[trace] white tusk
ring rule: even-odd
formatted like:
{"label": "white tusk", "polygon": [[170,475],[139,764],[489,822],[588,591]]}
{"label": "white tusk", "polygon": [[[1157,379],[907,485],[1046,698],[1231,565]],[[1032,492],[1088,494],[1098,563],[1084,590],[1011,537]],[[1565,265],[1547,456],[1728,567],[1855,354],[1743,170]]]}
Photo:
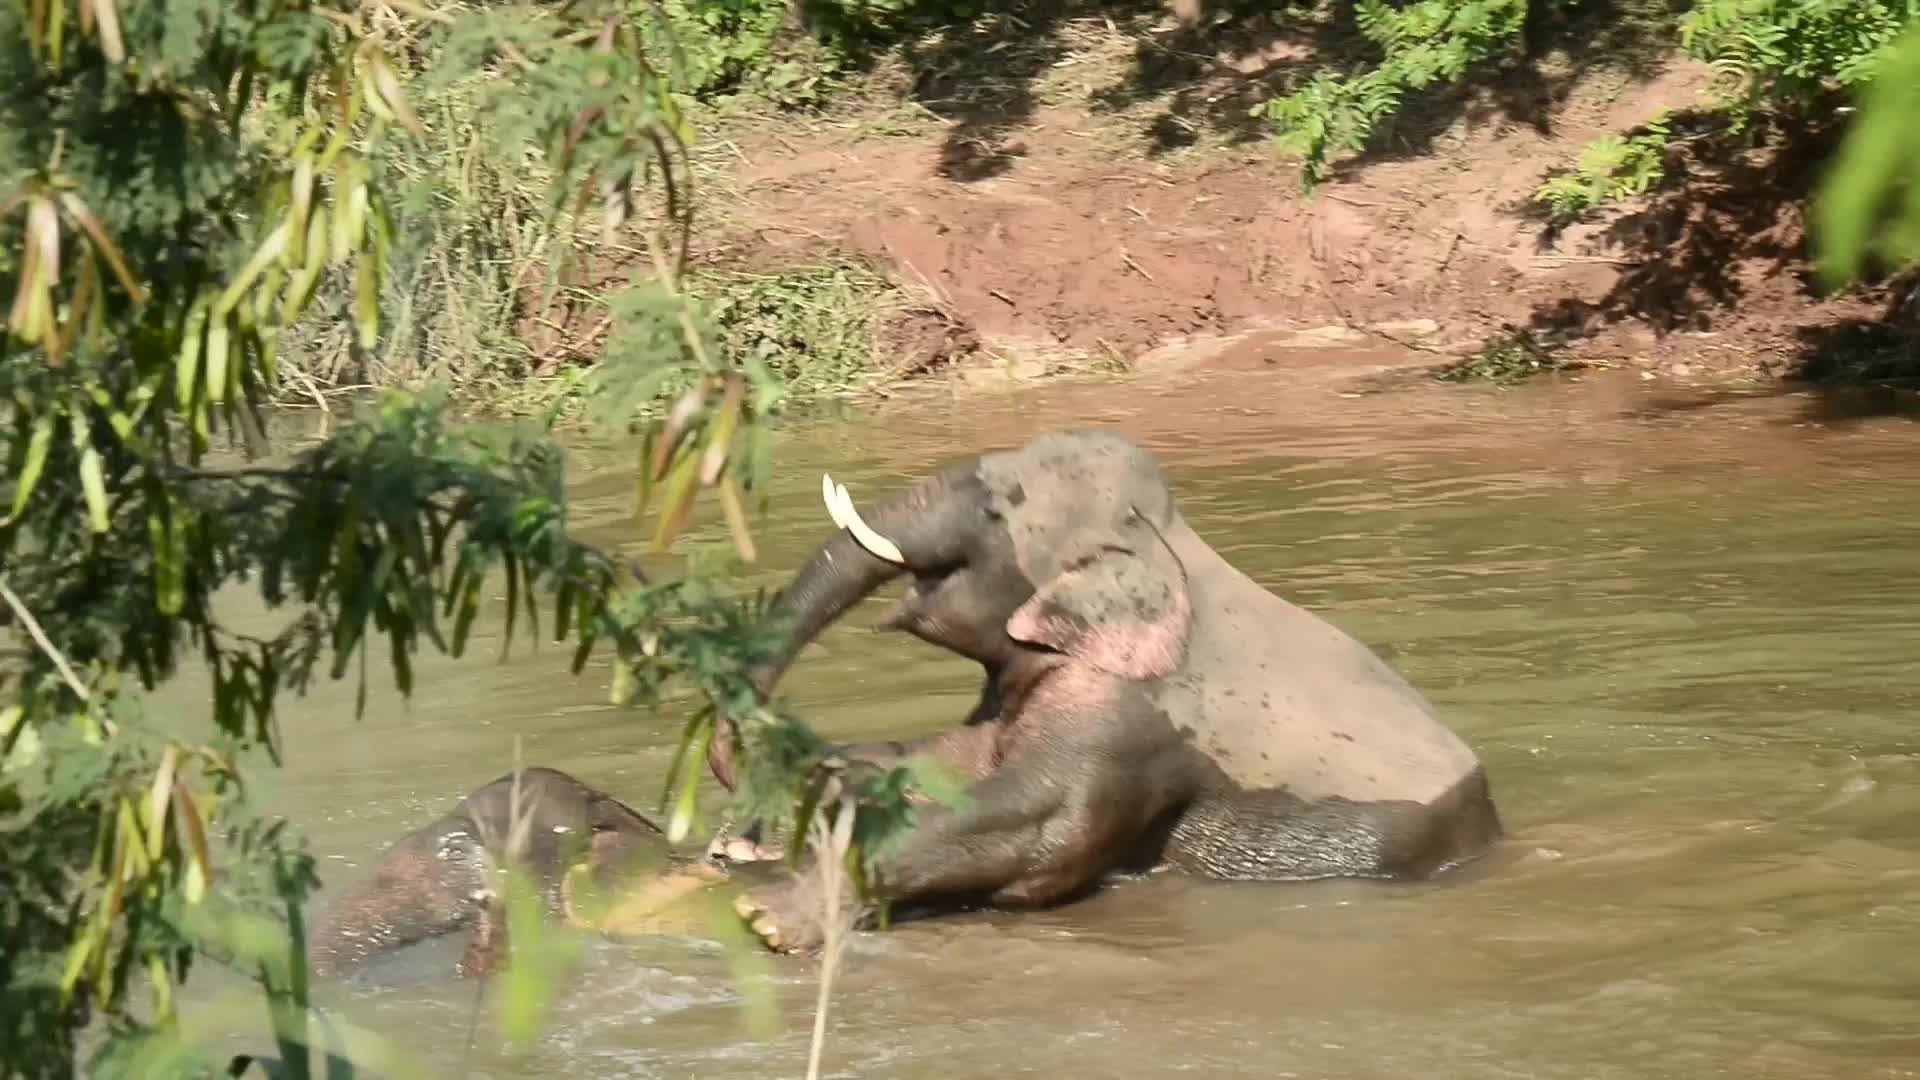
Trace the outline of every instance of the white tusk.
{"label": "white tusk", "polygon": [[859,544],[874,555],[896,564],[905,565],[906,561],[899,549],[893,542],[873,530],[860,516],[844,486],[837,486],[838,505],[836,509],[846,517],[841,526],[848,529]]}
{"label": "white tusk", "polygon": [[836,486],[828,474],[823,473],[822,482],[822,495],[830,516],[836,527],[842,528],[846,527],[845,514],[838,502]]}

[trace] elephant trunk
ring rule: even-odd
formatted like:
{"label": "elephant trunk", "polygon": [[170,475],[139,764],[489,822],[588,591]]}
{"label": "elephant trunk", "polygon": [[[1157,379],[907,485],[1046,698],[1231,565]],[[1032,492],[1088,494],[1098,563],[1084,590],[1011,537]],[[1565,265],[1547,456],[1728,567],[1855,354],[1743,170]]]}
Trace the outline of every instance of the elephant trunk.
{"label": "elephant trunk", "polygon": [[[956,561],[970,539],[967,530],[978,527],[980,501],[967,495],[978,486],[973,459],[954,464],[862,514],[847,502],[835,507],[836,488],[827,480],[828,511],[842,527],[819,548],[774,600],[769,614],[790,621],[787,633],[775,655],[751,673],[754,686],[764,700],[801,650],[853,606],[904,572],[934,570]],[[730,739],[714,739],[709,760],[717,779],[730,790],[735,785]]]}

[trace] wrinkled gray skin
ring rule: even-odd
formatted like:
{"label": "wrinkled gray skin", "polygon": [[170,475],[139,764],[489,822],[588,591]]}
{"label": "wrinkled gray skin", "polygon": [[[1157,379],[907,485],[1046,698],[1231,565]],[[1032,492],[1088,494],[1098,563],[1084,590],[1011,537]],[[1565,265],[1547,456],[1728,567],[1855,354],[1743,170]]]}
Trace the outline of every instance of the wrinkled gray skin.
{"label": "wrinkled gray skin", "polygon": [[[1487,852],[1502,832],[1481,762],[1436,716],[1428,702],[1365,646],[1328,622],[1270,592],[1223,560],[1180,516],[1160,466],[1148,452],[1115,434],[1084,431],[1041,435],[1023,446],[962,460],[863,514],[867,526],[900,550],[905,566],[875,555],[847,527],[830,538],[780,593],[775,610],[793,619],[792,637],[757,683],[767,692],[800,650],[850,607],[900,574],[911,575],[911,587],[884,624],[971,658],[986,669],[981,698],[963,727],[919,740],[850,746],[848,753],[879,765],[928,752],[971,779],[972,807],[927,809],[910,839],[880,866],[880,895],[892,902],[1048,905],[1072,898],[1110,871],[1167,866],[1219,879],[1425,878]],[[820,937],[806,876],[744,896],[741,911],[768,944],[784,951],[812,950]],[[734,782],[725,740],[716,740],[711,766],[724,786]]]}
{"label": "wrinkled gray skin", "polygon": [[[485,910],[492,885],[489,872],[505,843],[512,821],[514,775],[510,773],[467,794],[449,813],[393,843],[366,877],[325,903],[307,932],[310,969],[320,976],[344,975],[370,958],[428,938],[474,927]],[[658,858],[668,848],[664,832],[642,813],[558,770],[538,767],[520,771],[522,814],[532,808],[524,865],[542,889],[551,914],[560,912],[559,883],[567,868],[589,856],[597,878],[607,881]]]}

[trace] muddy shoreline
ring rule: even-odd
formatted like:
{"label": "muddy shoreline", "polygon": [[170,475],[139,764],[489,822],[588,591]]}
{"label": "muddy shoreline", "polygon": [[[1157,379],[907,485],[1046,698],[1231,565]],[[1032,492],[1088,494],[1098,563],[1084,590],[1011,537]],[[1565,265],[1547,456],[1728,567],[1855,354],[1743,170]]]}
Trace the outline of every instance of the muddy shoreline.
{"label": "muddy shoreline", "polygon": [[[1698,101],[1711,71],[1677,57],[1643,78],[1592,72],[1530,118],[1468,108],[1415,153],[1382,153],[1353,164],[1309,197],[1302,193],[1297,163],[1253,137],[1164,151],[1145,146],[1138,126],[1151,117],[1100,110],[1080,87],[1040,93],[1040,104],[995,129],[993,168],[957,169],[952,159],[966,124],[928,112],[901,120],[899,100],[883,94],[795,134],[760,117],[720,126],[712,137],[728,149],[705,189],[720,207],[696,237],[700,265],[767,272],[849,257],[873,265],[913,297],[881,319],[873,368],[896,382],[948,369],[971,382],[1024,381],[1062,372],[1146,370],[1242,350],[1255,339],[1278,367],[1287,352],[1336,351],[1369,368],[1390,352],[1401,367],[1434,367],[1478,352],[1491,338],[1520,330],[1578,364],[1636,370],[1682,381],[1769,383],[1807,371],[1850,329],[1877,322],[1890,311],[1890,293],[1869,287],[1821,298],[1809,280],[1803,209],[1814,166],[1801,155],[1688,142],[1671,170],[1685,180],[1566,222],[1548,221],[1532,196],[1544,178],[1572,162],[1589,140]],[[1115,42],[1092,33],[1077,46],[1069,72],[1111,63]]]}

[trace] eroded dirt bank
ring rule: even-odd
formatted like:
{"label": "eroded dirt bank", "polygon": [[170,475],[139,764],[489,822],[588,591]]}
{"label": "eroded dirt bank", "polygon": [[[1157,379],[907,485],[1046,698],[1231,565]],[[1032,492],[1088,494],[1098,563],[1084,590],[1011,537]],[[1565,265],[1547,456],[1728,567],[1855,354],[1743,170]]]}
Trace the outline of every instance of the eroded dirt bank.
{"label": "eroded dirt bank", "polygon": [[1819,301],[1805,279],[1801,198],[1811,178],[1805,165],[1764,152],[1697,151],[1683,135],[1669,168],[1688,182],[1555,229],[1530,195],[1593,138],[1699,102],[1708,73],[1697,65],[1662,61],[1643,71],[1581,73],[1525,108],[1476,90],[1306,199],[1295,163],[1277,152],[1255,121],[1181,142],[1165,135],[1170,124],[1196,130],[1194,101],[1223,116],[1263,73],[1288,60],[1284,42],[1250,54],[1219,45],[1204,77],[1115,108],[1100,76],[1075,70],[1111,68],[1117,41],[1094,28],[1056,49],[1019,101],[939,98],[940,71],[902,70],[902,99],[805,127],[753,124],[726,139],[723,223],[709,235],[708,259],[767,268],[837,253],[869,258],[926,300],[895,318],[886,345],[895,372],[969,358],[1030,374],[1073,364],[1138,365],[1223,335],[1261,334],[1276,349],[1303,330],[1296,344],[1401,350],[1414,363],[1468,353],[1509,325],[1572,341],[1572,357],[1693,379],[1790,375],[1838,325],[1880,314],[1885,298],[1867,293]]}

